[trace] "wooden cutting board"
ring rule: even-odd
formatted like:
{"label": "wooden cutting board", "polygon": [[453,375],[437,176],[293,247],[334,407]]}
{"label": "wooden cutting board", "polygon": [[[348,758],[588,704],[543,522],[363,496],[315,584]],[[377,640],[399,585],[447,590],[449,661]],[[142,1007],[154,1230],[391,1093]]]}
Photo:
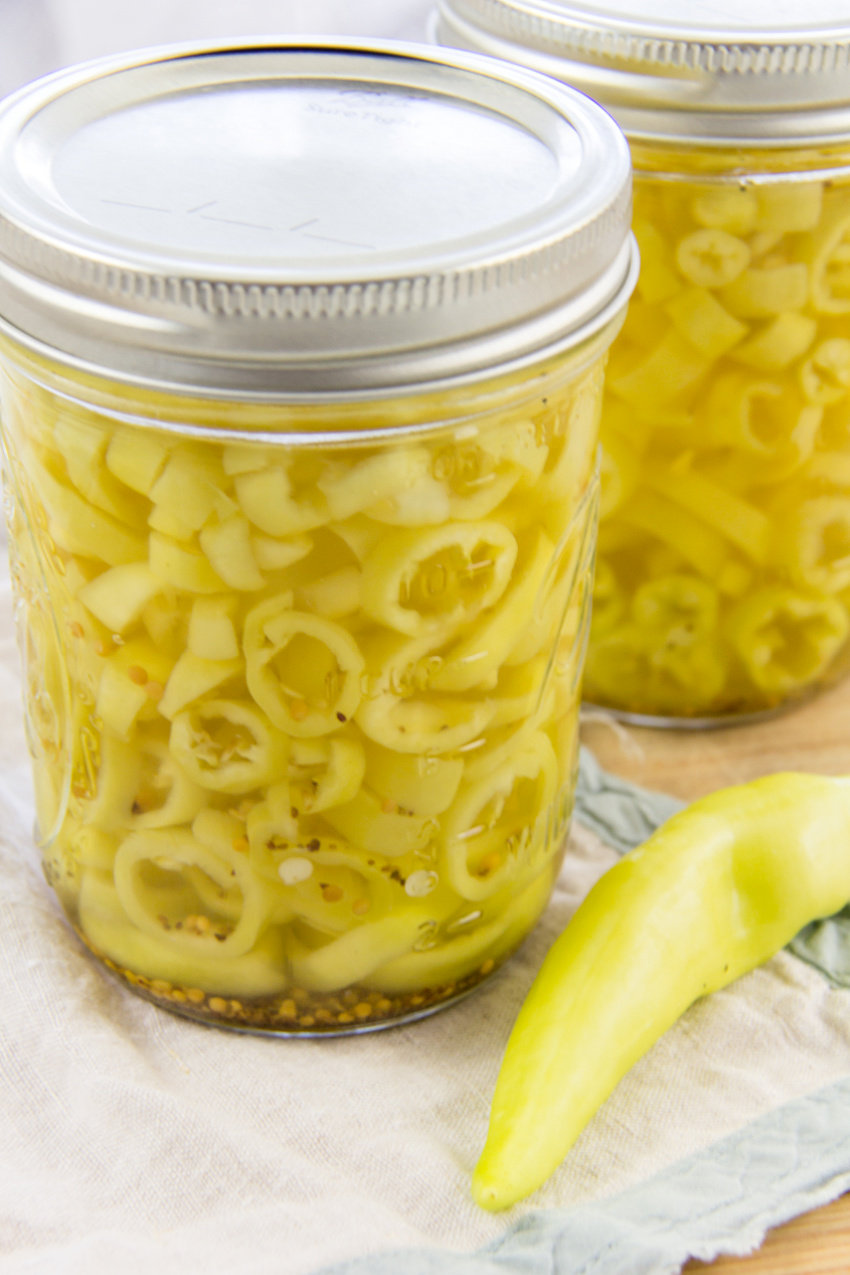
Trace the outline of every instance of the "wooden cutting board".
{"label": "wooden cutting board", "polygon": [[[641,785],[692,800],[719,788],[783,770],[804,770],[822,774],[850,774],[850,680],[765,722],[710,731],[667,731],[625,726],[594,710],[586,710],[581,736],[606,769]],[[718,1275],[850,1275],[850,1193],[771,1232],[758,1252],[745,1258],[722,1257],[709,1265],[692,1260],[684,1269],[688,1274],[705,1271]]]}
{"label": "wooden cutting board", "polygon": [[800,1217],[769,1233],[760,1249],[751,1256],[743,1258],[721,1257],[709,1265],[692,1260],[684,1268],[685,1275],[693,1275],[697,1272],[707,1272],[711,1275],[848,1275],[850,1271],[850,1195],[845,1195],[831,1204]]}

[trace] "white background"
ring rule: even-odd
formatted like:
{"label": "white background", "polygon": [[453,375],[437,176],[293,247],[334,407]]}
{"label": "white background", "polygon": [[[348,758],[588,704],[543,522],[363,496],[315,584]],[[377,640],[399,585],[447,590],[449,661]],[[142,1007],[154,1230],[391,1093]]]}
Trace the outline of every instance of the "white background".
{"label": "white background", "polygon": [[331,34],[425,40],[426,19],[433,0],[0,0],[0,96],[37,76],[67,65],[114,52],[168,42],[250,35]]}

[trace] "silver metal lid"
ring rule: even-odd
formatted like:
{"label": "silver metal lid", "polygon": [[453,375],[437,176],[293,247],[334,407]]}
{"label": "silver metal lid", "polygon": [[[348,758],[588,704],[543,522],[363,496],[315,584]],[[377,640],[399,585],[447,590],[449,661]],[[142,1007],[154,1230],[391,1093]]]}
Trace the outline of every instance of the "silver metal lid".
{"label": "silver metal lid", "polygon": [[432,32],[441,43],[516,61],[576,86],[607,107],[629,136],[671,140],[693,137],[709,143],[808,144],[850,136],[850,9],[846,0],[597,0],[439,0]]}
{"label": "silver metal lid", "polygon": [[291,396],[385,389],[471,375],[581,339],[603,325],[628,298],[636,266],[630,233],[630,170],[627,144],[609,116],[579,93],[525,70],[427,47],[312,41],[149,51],[58,73],[7,99],[0,107],[0,319],[20,338],[57,352],[68,361],[142,384],[203,389],[218,393]]}

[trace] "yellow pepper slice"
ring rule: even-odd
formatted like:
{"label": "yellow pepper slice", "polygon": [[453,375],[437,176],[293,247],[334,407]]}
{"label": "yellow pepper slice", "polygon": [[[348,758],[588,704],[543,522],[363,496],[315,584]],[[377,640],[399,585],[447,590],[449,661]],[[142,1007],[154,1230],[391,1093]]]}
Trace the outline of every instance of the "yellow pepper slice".
{"label": "yellow pepper slice", "polygon": [[368,678],[368,686],[356,715],[356,723],[371,741],[400,754],[434,755],[452,752],[476,740],[494,718],[495,707],[491,699],[434,693],[431,689],[432,677],[443,665],[442,657],[435,653],[433,636],[406,640],[399,635],[385,634],[376,639],[363,642]]}
{"label": "yellow pepper slice", "polygon": [[741,185],[722,184],[714,186],[697,187],[691,205],[691,214],[698,224],[707,228],[721,229],[734,235],[747,235],[755,228],[759,214],[759,201],[755,191]]}
{"label": "yellow pepper slice", "polygon": [[160,978],[188,987],[226,995],[262,996],[282,992],[288,981],[287,965],[281,932],[274,928],[267,929],[250,952],[235,956],[219,955],[211,962],[204,946],[197,951],[174,945],[164,930],[158,935],[141,930],[130,924],[108,873],[89,868],[83,875],[80,891],[79,912],[81,929],[94,949],[108,956],[119,965],[149,979]]}
{"label": "yellow pepper slice", "polygon": [[286,737],[279,734],[257,708],[245,702],[220,699],[202,701],[178,714],[172,722],[169,747],[173,756],[189,777],[204,788],[230,793],[247,792],[276,778],[285,762],[287,746]]}
{"label": "yellow pepper slice", "polygon": [[639,624],[652,628],[681,629],[683,634],[701,638],[709,635],[717,625],[718,599],[716,589],[698,577],[684,574],[674,574],[645,582],[636,590],[632,603],[632,614]]}
{"label": "yellow pepper slice", "polygon": [[460,928],[450,935],[441,934],[433,920],[421,927],[420,939],[406,955],[387,961],[369,977],[367,985],[390,994],[413,988],[422,988],[461,978],[480,966],[483,958],[495,960],[510,953],[530,930],[544,908],[551,889],[553,871],[559,863],[556,859],[510,900],[505,910],[495,909],[491,917]]}
{"label": "yellow pepper slice", "polygon": [[681,273],[695,286],[705,288],[717,288],[732,283],[748,266],[751,254],[750,249],[744,241],[725,230],[714,228],[702,228],[687,235],[679,242],[676,253],[676,262]]}
{"label": "yellow pepper slice", "polygon": [[667,713],[682,716],[692,716],[707,708],[723,687],[726,674],[726,664],[722,650],[714,639],[691,632],[680,621],[657,627],[630,622],[603,636],[588,653],[584,683],[586,696],[597,704],[612,704],[634,713],[652,715]]}
{"label": "yellow pepper slice", "polygon": [[429,908],[408,906],[404,911],[390,913],[364,925],[349,930],[326,945],[310,950],[294,941],[290,941],[290,961],[293,977],[299,985],[312,991],[333,992],[365,980],[379,967],[410,952],[415,943],[422,925],[430,919]]}
{"label": "yellow pepper slice", "polygon": [[275,724],[294,737],[310,737],[336,731],[353,716],[361,700],[360,677],[365,665],[358,645],[345,628],[326,618],[291,609],[291,594],[285,593],[259,604],[246,617],[244,633],[247,684],[252,696]]}
{"label": "yellow pepper slice", "polygon": [[844,399],[850,390],[850,339],[835,337],[820,343],[799,371],[800,382],[804,395],[810,402],[823,406],[831,405]]}
{"label": "yellow pepper slice", "polygon": [[471,621],[484,609],[496,603],[509,583],[517,555],[517,541],[504,525],[494,522],[451,523],[422,530],[403,530],[384,536],[363,563],[362,606],[369,616],[401,633],[417,636],[435,632],[450,632]]}
{"label": "yellow pepper slice", "polygon": [[824,215],[820,226],[811,234],[806,254],[811,261],[811,301],[816,312],[830,314],[844,314],[850,311],[850,217],[847,213],[842,192],[834,192],[824,200]]}
{"label": "yellow pepper slice", "polygon": [[846,609],[836,597],[810,592],[806,593],[782,586],[766,586],[743,598],[728,616],[726,630],[732,645],[755,685],[766,692],[781,696],[810,683],[826,668],[848,636],[850,625]]}
{"label": "yellow pepper slice", "polygon": [[115,857],[114,874],[116,892],[129,919],[139,930],[160,939],[164,935],[172,946],[215,960],[243,955],[252,949],[268,916],[267,899],[251,870],[246,856],[220,845],[215,851],[182,829],[134,832],[124,840]]}
{"label": "yellow pepper slice", "polygon": [[801,587],[813,589],[827,593],[838,593],[850,586],[850,502],[846,495],[824,495],[802,502],[791,514],[785,526],[779,559],[788,570],[793,581]]}
{"label": "yellow pepper slice", "polygon": [[539,871],[541,853],[547,842],[543,827],[557,788],[557,764],[551,741],[541,732],[534,732],[510,759],[477,782],[463,787],[445,817],[442,867],[452,888],[462,897],[476,902],[485,899],[526,872],[532,864]]}
{"label": "yellow pepper slice", "polygon": [[[361,786],[365,770],[364,744],[353,734],[349,736],[320,737],[310,741],[294,740],[290,760],[290,793],[293,805],[303,814],[311,814],[346,803],[354,798]],[[305,744],[313,750],[308,757],[302,757]]]}
{"label": "yellow pepper slice", "polygon": [[101,742],[95,794],[86,812],[85,823],[111,832],[121,829],[140,830],[153,829],[182,824],[194,817],[207,800],[206,791],[187,777],[174,760],[164,739],[137,734],[129,744],[104,733]]}
{"label": "yellow pepper slice", "polygon": [[722,535],[757,564],[764,564],[769,550],[772,530],[769,518],[751,503],[689,466],[678,464],[667,468],[657,468],[647,479],[648,486],[673,503],[686,509],[708,526]]}

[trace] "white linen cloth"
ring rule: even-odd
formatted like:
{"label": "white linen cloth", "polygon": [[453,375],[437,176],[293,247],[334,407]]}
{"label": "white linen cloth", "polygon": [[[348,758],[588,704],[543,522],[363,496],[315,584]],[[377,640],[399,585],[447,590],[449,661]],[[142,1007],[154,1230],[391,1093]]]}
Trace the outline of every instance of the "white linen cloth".
{"label": "white linen cloth", "polygon": [[850,991],[832,990],[822,976],[787,953],[691,1010],[630,1074],[588,1128],[558,1173],[534,1199],[498,1217],[479,1211],[469,1197],[469,1176],[484,1139],[490,1095],[512,1020],[548,946],[593,881],[617,856],[592,834],[579,829],[546,917],[518,955],[477,994],[421,1023],[357,1038],[313,1041],[262,1039],[199,1026],[173,1016],[128,992],[93,962],[66,923],[42,875],[31,835],[32,813],[8,581],[4,570],[0,591],[0,865],[4,885],[0,902],[0,1246],[4,1275],[37,1270],[77,1275],[119,1270],[125,1275],[179,1275],[201,1269],[208,1275],[311,1275],[333,1262],[397,1248],[472,1250],[503,1235],[518,1218],[612,1195],[788,1101],[850,1074]]}

